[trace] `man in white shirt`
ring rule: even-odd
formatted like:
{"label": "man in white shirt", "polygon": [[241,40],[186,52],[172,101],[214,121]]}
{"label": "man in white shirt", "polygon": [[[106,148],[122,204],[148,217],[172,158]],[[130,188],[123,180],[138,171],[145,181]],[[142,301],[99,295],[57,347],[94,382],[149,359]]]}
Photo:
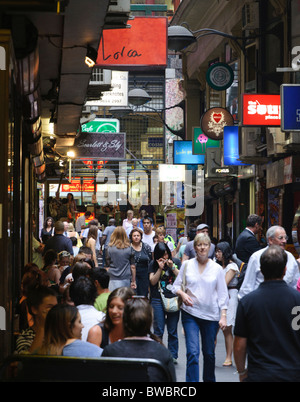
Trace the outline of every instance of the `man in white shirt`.
{"label": "man in white shirt", "polygon": [[105,314],[94,307],[95,298],[97,293],[96,285],[92,279],[84,276],[81,276],[71,283],[70,290],[70,296],[75,305],[78,309],[80,313],[81,317],[81,321],[84,326],[81,339],[85,342],[87,340],[89,329],[93,326],[101,322],[105,318]]}
{"label": "man in white shirt", "polygon": [[[299,277],[299,269],[298,264],[294,256],[289,252],[285,250],[287,239],[286,233],[284,228],[280,226],[273,226],[268,229],[266,236],[268,245],[277,245],[284,249],[287,254],[287,267],[284,279],[289,286],[296,288],[297,281]],[[239,299],[240,299],[252,291],[258,288],[259,284],[265,280],[261,272],[260,267],[260,258],[262,254],[266,249],[266,247],[253,253],[248,262],[244,280],[238,294]]]}
{"label": "man in white shirt", "polygon": [[143,242],[148,244],[151,248],[152,253],[154,250],[155,244],[153,240],[154,235],[155,237],[155,233],[152,229],[152,220],[149,216],[145,216],[143,219],[143,225],[144,231],[142,239]]}
{"label": "man in white shirt", "polygon": [[82,228],[85,226],[85,220],[89,218],[91,214],[91,212],[90,211],[86,211],[84,215],[79,216],[76,221],[75,228],[75,229],[78,233],[80,236]]}

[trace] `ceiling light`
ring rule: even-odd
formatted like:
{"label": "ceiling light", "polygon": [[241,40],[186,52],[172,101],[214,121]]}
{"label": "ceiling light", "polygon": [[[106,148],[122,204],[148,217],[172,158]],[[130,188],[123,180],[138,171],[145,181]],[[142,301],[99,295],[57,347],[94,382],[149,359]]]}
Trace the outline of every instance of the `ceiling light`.
{"label": "ceiling light", "polygon": [[97,62],[98,53],[94,48],[88,45],[87,47],[87,51],[85,59],[85,62],[90,68],[95,66],[96,60]]}
{"label": "ceiling light", "polygon": [[67,155],[69,158],[74,158],[75,156],[75,155],[74,151],[69,151],[68,150]]}

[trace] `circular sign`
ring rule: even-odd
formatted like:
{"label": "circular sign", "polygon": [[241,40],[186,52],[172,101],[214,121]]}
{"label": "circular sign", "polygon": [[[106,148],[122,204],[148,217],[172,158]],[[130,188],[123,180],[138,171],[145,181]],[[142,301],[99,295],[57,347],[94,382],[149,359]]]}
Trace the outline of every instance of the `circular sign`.
{"label": "circular sign", "polygon": [[206,74],[206,79],[208,83],[213,89],[218,90],[220,91],[225,90],[231,86],[233,82],[234,76],[234,74],[232,68],[228,65],[224,63],[219,62],[210,66]]}
{"label": "circular sign", "polygon": [[220,107],[216,107],[210,109],[202,115],[200,125],[202,130],[205,135],[211,139],[216,140],[222,140],[223,138],[224,126],[234,126],[234,121],[233,116],[224,108]]}

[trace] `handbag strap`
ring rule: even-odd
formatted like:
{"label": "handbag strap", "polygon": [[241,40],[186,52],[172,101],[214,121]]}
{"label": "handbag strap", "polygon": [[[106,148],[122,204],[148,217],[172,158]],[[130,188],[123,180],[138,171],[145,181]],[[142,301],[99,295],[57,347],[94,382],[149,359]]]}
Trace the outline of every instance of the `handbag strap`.
{"label": "handbag strap", "polygon": [[182,287],[184,290],[182,291],[185,291],[186,283],[186,272],[189,261],[187,259],[187,263],[185,265],[183,273],[182,283]]}

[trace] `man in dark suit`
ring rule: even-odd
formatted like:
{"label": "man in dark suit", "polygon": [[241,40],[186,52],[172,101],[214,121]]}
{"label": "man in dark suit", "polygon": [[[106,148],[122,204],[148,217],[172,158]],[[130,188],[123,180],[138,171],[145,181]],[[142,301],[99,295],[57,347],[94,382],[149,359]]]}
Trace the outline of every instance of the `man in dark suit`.
{"label": "man in dark suit", "polygon": [[46,245],[45,246],[43,254],[45,254],[47,250],[48,250],[52,249],[58,253],[64,250],[68,251],[71,255],[73,255],[73,251],[72,242],[68,237],[64,236],[64,223],[58,220],[55,224],[55,231],[54,236],[53,236],[48,240]]}
{"label": "man in dark suit", "polygon": [[243,262],[247,263],[252,254],[262,248],[256,238],[256,235],[261,231],[262,218],[256,214],[252,214],[248,216],[246,224],[246,228],[241,232],[236,241],[235,248],[235,252],[238,258]]}

